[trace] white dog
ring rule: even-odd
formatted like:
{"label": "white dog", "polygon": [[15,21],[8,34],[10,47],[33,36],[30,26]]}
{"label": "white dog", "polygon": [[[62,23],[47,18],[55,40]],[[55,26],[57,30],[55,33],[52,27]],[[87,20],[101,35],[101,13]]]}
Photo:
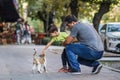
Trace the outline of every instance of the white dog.
{"label": "white dog", "polygon": [[39,57],[37,57],[36,53],[37,55],[37,51],[38,50],[34,49],[33,60],[33,66],[32,70],[34,74],[35,70],[36,70],[40,73],[46,72],[46,62],[45,55],[39,55]]}

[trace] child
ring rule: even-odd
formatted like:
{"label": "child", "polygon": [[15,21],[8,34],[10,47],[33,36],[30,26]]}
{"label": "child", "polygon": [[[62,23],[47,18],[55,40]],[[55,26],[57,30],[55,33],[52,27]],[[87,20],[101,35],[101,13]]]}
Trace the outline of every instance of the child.
{"label": "child", "polygon": [[[43,49],[41,53],[41,55],[44,55],[46,50],[47,50],[47,49],[52,43],[56,41],[60,41],[63,42],[66,38],[68,35],[66,32],[58,32],[58,31],[57,27],[53,24],[52,23],[48,31],[51,37],[52,37],[50,41],[50,42],[47,43],[47,44]],[[64,49],[61,56],[63,66],[64,67],[60,69],[59,72],[68,72],[67,66],[67,62],[69,67],[69,64],[67,60],[65,49]]]}
{"label": "child", "polygon": [[[67,58],[65,49],[64,49],[61,55],[62,63],[63,67],[61,69],[60,68],[58,72],[63,72],[67,73],[70,69],[70,65]],[[68,63],[68,67],[67,65]]]}

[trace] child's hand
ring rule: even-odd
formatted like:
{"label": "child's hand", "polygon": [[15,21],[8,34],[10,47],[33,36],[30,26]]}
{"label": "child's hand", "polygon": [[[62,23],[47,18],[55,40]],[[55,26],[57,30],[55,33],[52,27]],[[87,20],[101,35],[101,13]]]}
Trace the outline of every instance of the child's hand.
{"label": "child's hand", "polygon": [[42,52],[41,51],[40,55],[45,55],[45,51],[43,49]]}

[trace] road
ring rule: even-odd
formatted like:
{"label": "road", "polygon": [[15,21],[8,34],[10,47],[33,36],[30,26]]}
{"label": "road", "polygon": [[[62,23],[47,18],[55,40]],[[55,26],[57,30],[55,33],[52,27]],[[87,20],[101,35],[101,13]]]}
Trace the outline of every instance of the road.
{"label": "road", "polygon": [[[80,75],[74,75],[66,73],[59,73],[57,72],[60,67],[61,69],[60,53],[59,49],[59,48],[62,49],[62,47],[51,47],[46,51],[47,65],[47,69],[48,73],[39,74],[37,73],[33,74],[32,71],[32,60],[33,48],[36,48],[38,50],[38,54],[40,52],[43,47],[44,46],[28,45],[24,46],[14,45],[8,45],[6,46],[0,46],[0,80],[79,80],[77,79],[82,80],[120,80],[120,73],[112,71],[106,68],[103,68],[100,74],[96,75],[91,75],[91,68],[85,66],[81,66],[82,70],[82,74]],[[59,53],[54,53],[54,49],[56,49],[57,52],[59,52]]]}

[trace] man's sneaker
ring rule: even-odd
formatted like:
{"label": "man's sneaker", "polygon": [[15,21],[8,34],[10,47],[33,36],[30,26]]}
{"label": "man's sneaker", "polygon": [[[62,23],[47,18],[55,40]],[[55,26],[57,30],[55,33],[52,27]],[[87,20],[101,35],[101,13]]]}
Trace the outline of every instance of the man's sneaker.
{"label": "man's sneaker", "polygon": [[93,67],[92,72],[94,74],[98,74],[100,71],[102,67],[102,65],[100,64],[97,66]]}
{"label": "man's sneaker", "polygon": [[74,74],[81,74],[81,72],[79,71],[74,71],[70,70],[69,73]]}

